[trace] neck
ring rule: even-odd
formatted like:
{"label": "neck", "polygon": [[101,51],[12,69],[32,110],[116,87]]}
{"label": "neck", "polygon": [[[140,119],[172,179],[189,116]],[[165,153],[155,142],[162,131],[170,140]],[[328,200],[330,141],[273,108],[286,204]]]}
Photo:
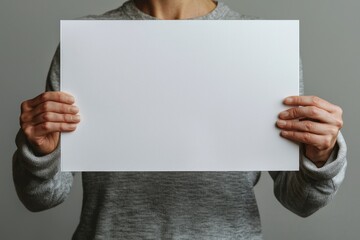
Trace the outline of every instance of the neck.
{"label": "neck", "polygon": [[216,8],[216,3],[212,0],[134,0],[136,7],[141,11],[156,18],[161,19],[167,20],[174,19],[183,19],[194,18],[206,15],[207,14]]}

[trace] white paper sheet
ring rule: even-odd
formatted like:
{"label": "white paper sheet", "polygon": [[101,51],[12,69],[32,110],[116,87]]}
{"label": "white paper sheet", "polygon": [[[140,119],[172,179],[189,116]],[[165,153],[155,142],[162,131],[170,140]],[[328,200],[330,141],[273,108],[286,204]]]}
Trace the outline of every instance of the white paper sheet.
{"label": "white paper sheet", "polygon": [[285,97],[299,94],[299,21],[243,21],[239,20],[225,21],[206,20],[200,21],[178,20],[154,21],[131,20],[127,21],[61,20],[61,90],[73,94],[79,107],[82,120],[75,132],[61,134],[61,171],[243,171],[266,170],[298,170],[299,153],[298,145],[280,137],[275,124],[278,113],[287,108],[281,103]]}

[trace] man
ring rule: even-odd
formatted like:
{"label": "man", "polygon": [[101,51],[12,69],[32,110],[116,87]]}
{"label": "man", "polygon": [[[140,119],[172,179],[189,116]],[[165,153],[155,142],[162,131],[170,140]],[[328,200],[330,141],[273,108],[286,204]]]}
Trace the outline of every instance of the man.
{"label": "man", "polygon": [[[72,239],[262,239],[259,215],[253,190],[260,176],[258,172],[82,172],[84,195],[81,219]],[[346,166],[346,146],[343,138],[339,131],[342,126],[342,109],[318,97],[309,96],[293,97],[283,100],[289,109],[279,114],[278,126],[283,137],[303,144],[299,172],[269,172],[274,181],[275,195],[284,206],[300,216],[308,216],[329,202],[336,192],[343,179]],[[17,136],[17,150],[14,155],[14,181],[19,197],[27,208],[33,211],[40,211],[56,206],[65,200],[71,188],[74,173],[59,171],[59,133],[75,131],[80,120],[79,111],[72,96],[59,91],[60,76],[59,71],[59,48],[52,62],[47,81],[47,92],[22,103],[20,120],[21,128]],[[129,0],[120,7],[99,16],[90,16],[85,19],[142,19],[147,20],[170,19],[250,19],[231,10],[224,3],[207,0],[147,0],[141,1]]]}

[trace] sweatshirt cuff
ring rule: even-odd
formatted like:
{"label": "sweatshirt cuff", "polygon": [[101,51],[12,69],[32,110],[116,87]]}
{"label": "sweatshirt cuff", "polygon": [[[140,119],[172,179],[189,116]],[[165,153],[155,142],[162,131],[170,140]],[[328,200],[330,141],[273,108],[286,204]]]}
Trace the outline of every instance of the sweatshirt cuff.
{"label": "sweatshirt cuff", "polygon": [[21,130],[18,134],[18,155],[22,160],[23,166],[32,174],[40,178],[45,179],[49,179],[53,177],[56,173],[60,171],[60,149],[59,145],[52,153],[42,156],[35,155],[22,131]]}
{"label": "sweatshirt cuff", "polygon": [[340,131],[337,138],[337,143],[332,153],[327,161],[323,167],[319,168],[309,159],[305,156],[304,152],[301,153],[300,158],[300,169],[304,174],[310,178],[318,181],[321,180],[328,180],[333,178],[339,174],[343,169],[346,165],[346,158],[347,148],[346,143]]}

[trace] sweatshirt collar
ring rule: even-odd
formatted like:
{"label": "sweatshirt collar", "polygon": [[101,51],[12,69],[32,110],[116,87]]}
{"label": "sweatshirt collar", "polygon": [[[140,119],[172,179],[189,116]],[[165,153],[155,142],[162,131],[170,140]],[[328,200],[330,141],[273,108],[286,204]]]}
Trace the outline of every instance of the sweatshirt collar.
{"label": "sweatshirt collar", "polygon": [[[152,16],[143,12],[137,8],[134,2],[134,0],[128,0],[128,1],[124,3],[125,12],[131,19],[146,20],[162,20],[160,19]],[[205,15],[193,18],[183,19],[186,20],[211,20],[222,19],[226,14],[229,10],[229,8],[222,2],[216,1],[217,5],[214,10]]]}

